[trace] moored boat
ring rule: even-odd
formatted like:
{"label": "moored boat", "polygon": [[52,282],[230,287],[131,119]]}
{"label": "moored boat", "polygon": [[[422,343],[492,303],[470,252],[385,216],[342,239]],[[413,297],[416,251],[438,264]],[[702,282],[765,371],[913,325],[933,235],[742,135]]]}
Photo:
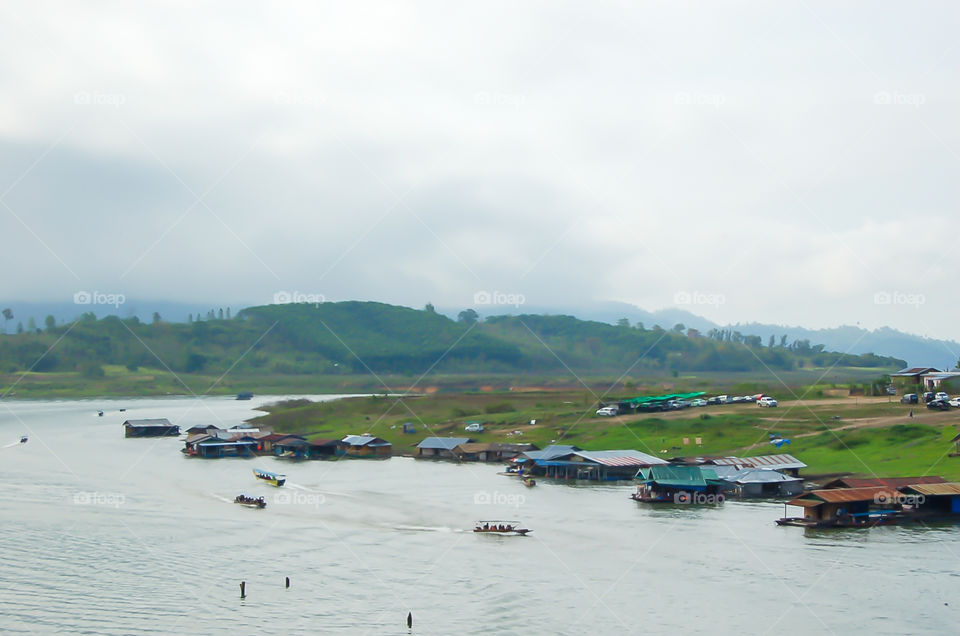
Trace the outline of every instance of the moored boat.
{"label": "moored boat", "polygon": [[533,477],[529,476],[527,476],[522,478],[524,485],[528,487],[532,487],[536,485],[536,481]]}
{"label": "moored boat", "polygon": [[497,520],[481,520],[476,523],[473,532],[478,533],[525,536],[532,530],[520,527],[520,522],[515,521]]}
{"label": "moored boat", "polygon": [[254,468],[253,472],[256,478],[264,481],[278,487],[283,486],[286,480],[286,476],[285,475],[262,470]]}

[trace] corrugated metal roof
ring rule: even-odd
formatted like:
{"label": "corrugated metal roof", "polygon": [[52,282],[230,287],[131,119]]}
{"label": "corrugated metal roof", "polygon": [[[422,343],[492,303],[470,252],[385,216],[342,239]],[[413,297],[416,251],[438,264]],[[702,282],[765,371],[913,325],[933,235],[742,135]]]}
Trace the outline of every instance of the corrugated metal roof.
{"label": "corrugated metal roof", "polygon": [[572,445],[552,445],[540,450],[525,451],[524,455],[530,459],[539,460],[544,460],[548,461],[556,458],[565,456],[581,450],[580,448]]}
{"label": "corrugated metal roof", "polygon": [[908,490],[919,494],[931,496],[946,495],[960,495],[960,483],[956,482],[946,482],[948,483],[926,484],[914,484],[904,487],[904,490]]}
{"label": "corrugated metal roof", "polygon": [[634,450],[607,450],[603,451],[580,451],[572,453],[587,460],[611,467],[628,467],[632,466],[639,467],[643,466],[666,465],[668,462],[660,458]]}
{"label": "corrugated metal roof", "polygon": [[733,480],[737,484],[760,483],[768,483],[791,482],[804,481],[798,477],[792,477],[771,469],[747,469],[740,472]]}
{"label": "corrugated metal roof", "polygon": [[732,457],[716,458],[709,461],[717,465],[735,465],[759,468],[768,468],[776,470],[793,469],[798,469],[807,467],[807,465],[789,454],[776,454],[747,457]]}
{"label": "corrugated metal roof", "polygon": [[910,376],[918,375],[930,372],[938,372],[940,369],[932,368],[928,368],[914,367],[910,368],[904,369],[896,373],[891,374],[890,373],[891,377]]}
{"label": "corrugated metal roof", "polygon": [[145,427],[164,426],[168,427],[173,426],[167,418],[154,418],[152,419],[132,419],[124,421],[123,426],[141,427]]}
{"label": "corrugated metal roof", "polygon": [[842,478],[831,481],[824,485],[823,489],[848,488],[881,487],[896,488],[917,484],[932,484],[947,483],[944,478],[937,476],[922,476],[918,477],[869,478]]}
{"label": "corrugated metal roof", "polygon": [[476,442],[462,443],[458,447],[461,452],[466,453],[476,453],[488,451],[491,452],[506,452],[521,453],[536,450],[536,446],[532,444],[522,443]]}
{"label": "corrugated metal roof", "polygon": [[380,438],[367,435],[346,435],[341,441],[346,444],[353,446],[387,446],[392,444]]}
{"label": "corrugated metal roof", "polygon": [[418,444],[417,448],[421,449],[436,450],[451,450],[459,445],[473,441],[469,438],[463,437],[427,437]]}
{"label": "corrugated metal roof", "polygon": [[886,487],[867,487],[863,488],[828,489],[811,491],[800,497],[808,499],[814,497],[825,502],[833,503],[854,502],[877,500],[881,497],[891,501],[896,500],[898,494],[896,490]]}

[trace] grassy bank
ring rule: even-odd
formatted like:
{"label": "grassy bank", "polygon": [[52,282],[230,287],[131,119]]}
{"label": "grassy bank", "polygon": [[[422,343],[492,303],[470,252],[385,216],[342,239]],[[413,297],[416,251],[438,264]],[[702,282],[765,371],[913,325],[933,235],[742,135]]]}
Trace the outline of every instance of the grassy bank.
{"label": "grassy bank", "polygon": [[[948,457],[960,418],[956,412],[932,412],[914,407],[914,418],[908,416],[910,408],[888,398],[826,397],[801,401],[784,399],[778,409],[760,409],[752,404],[711,407],[668,413],[600,418],[595,416],[596,394],[584,389],[558,391],[443,393],[400,398],[381,396],[349,399],[335,402],[281,405],[253,421],[278,431],[299,433],[312,437],[339,437],[353,433],[371,433],[394,443],[396,453],[413,453],[415,445],[426,436],[469,436],[479,441],[530,442],[542,447],[554,443],[572,444],[591,450],[632,448],[662,457],[703,454],[720,455],[753,455],[787,451],[808,464],[807,474],[852,473],[868,476],[893,476],[935,474],[960,481],[960,458]],[[768,441],[771,432],[793,440],[778,452]],[[476,435],[463,432],[466,423],[481,420],[486,430]],[[402,433],[404,423],[414,424],[417,434]]]}

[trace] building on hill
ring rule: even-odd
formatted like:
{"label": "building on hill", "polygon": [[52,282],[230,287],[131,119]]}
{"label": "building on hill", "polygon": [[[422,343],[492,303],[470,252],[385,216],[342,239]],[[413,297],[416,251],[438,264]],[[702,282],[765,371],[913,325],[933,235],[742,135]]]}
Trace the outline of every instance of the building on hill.
{"label": "building on hill", "polygon": [[891,381],[902,388],[923,387],[924,386],[923,376],[932,373],[940,373],[940,370],[930,367],[913,367],[903,369],[895,373],[890,374]]}

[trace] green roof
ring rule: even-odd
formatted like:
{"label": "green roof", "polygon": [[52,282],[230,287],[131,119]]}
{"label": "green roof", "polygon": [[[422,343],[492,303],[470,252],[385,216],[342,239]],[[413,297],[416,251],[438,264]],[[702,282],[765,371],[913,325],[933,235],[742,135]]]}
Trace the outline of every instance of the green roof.
{"label": "green roof", "polygon": [[707,486],[709,482],[719,481],[718,474],[711,468],[703,468],[699,466],[658,465],[640,469],[637,476],[644,482],[655,482],[660,485],[677,487],[690,486]]}
{"label": "green roof", "polygon": [[706,392],[700,391],[701,392],[682,393],[678,393],[655,396],[640,396],[622,401],[635,404],[665,401],[675,399],[689,399],[698,397],[704,395]]}

